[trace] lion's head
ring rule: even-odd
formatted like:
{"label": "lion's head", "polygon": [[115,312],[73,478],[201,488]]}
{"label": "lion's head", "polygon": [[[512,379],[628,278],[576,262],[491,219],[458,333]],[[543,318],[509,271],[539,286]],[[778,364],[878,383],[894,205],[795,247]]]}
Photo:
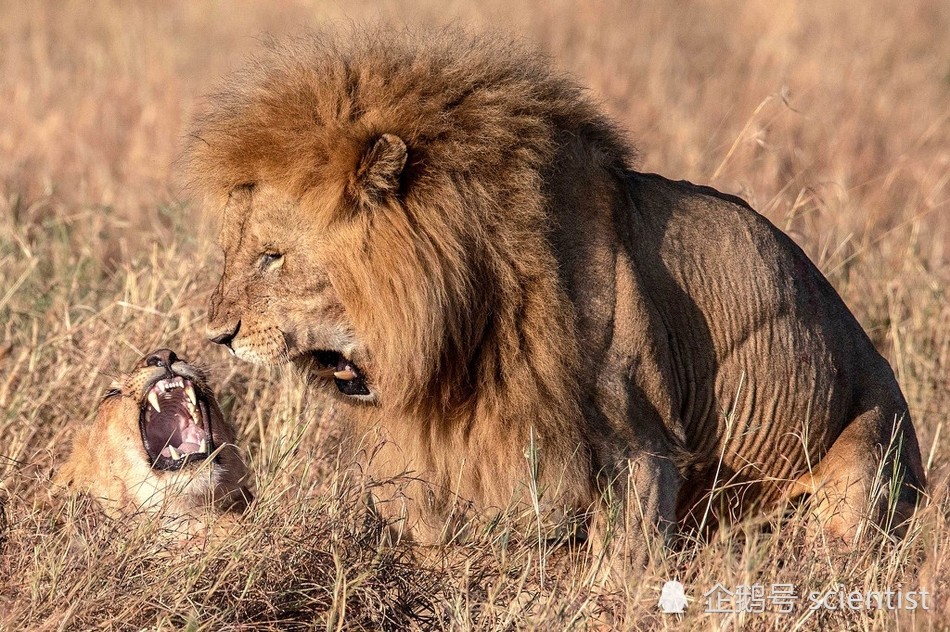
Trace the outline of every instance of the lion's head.
{"label": "lion's head", "polygon": [[209,337],[228,346],[242,359],[267,365],[294,360],[351,401],[410,403],[429,397],[451,406],[472,395],[475,385],[507,379],[507,357],[523,344],[518,329],[545,327],[551,336],[561,335],[562,350],[551,361],[569,370],[574,362],[572,314],[556,278],[546,272],[556,267],[545,233],[543,174],[550,164],[558,126],[595,131],[614,156],[623,145],[608,133],[608,125],[573,84],[552,73],[543,60],[525,54],[510,43],[446,33],[425,42],[358,31],[348,38],[322,34],[270,46],[261,58],[230,78],[194,127],[187,153],[191,180],[223,222],[219,237],[226,263],[209,308]]}
{"label": "lion's head", "polygon": [[309,367],[316,378],[335,383],[335,390],[357,400],[370,401],[375,399],[376,385],[370,376],[372,356],[364,338],[358,335],[331,279],[339,275],[334,269],[341,254],[350,250],[349,246],[334,246],[331,231],[304,230],[300,227],[314,224],[314,216],[267,182],[237,186],[228,197],[220,243],[225,252],[226,265],[210,304],[209,333],[213,341],[227,345],[240,359],[261,364],[276,364],[290,360]]}
{"label": "lion's head", "polygon": [[69,459],[58,473],[58,482],[89,492],[112,508],[159,508],[185,511],[205,506],[215,506],[222,509],[243,509],[250,500],[250,475],[235,443],[235,430],[222,414],[203,371],[176,356],[172,350],[160,349],[145,356],[131,372],[115,380],[100,403],[94,423],[77,433]]}

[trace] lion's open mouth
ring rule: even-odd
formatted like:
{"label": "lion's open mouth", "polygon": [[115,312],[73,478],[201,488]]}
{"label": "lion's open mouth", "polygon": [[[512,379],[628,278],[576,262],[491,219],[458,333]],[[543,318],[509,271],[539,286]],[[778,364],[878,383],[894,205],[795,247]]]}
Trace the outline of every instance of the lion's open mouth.
{"label": "lion's open mouth", "polygon": [[352,360],[348,359],[338,351],[320,350],[312,353],[312,357],[315,364],[315,372],[322,377],[333,379],[337,388],[342,394],[350,396],[366,396],[371,394],[367,384],[365,374]]}
{"label": "lion's open mouth", "polygon": [[147,389],[141,405],[140,428],[144,448],[153,469],[166,470],[178,470],[187,464],[199,462],[207,458],[214,450],[210,421],[211,417],[206,399],[190,380],[181,376],[169,376],[156,381]]}

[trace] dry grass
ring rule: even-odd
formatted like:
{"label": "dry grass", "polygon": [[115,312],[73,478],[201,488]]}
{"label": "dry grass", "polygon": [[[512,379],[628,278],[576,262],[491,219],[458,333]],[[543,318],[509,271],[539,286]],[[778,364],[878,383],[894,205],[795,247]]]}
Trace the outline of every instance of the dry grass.
{"label": "dry grass", "polygon": [[[233,627],[559,629],[605,624],[621,629],[940,629],[950,627],[950,501],[947,490],[950,389],[950,185],[950,9],[944,0],[805,3],[791,2],[579,3],[556,0],[541,7],[490,0],[478,4],[366,0],[340,6],[317,3],[7,2],[0,6],[0,411],[0,629],[84,629],[98,627],[215,629]],[[741,195],[796,238],[833,282],[896,370],[918,427],[932,485],[930,504],[905,542],[845,555],[801,544],[801,522],[794,517],[772,530],[753,520],[718,533],[710,542],[656,555],[646,572],[633,571],[616,590],[590,594],[568,564],[497,536],[422,564],[411,550],[376,550],[376,526],[359,518],[352,487],[334,462],[332,414],[305,398],[294,376],[235,363],[202,339],[205,301],[214,282],[217,255],[189,205],[175,191],[172,165],[194,100],[256,44],[260,31],[279,33],[345,19],[503,26],[548,50],[559,65],[577,74],[635,136],[644,169],[710,184]],[[149,551],[155,527],[112,523],[76,500],[49,497],[50,477],[77,425],[89,420],[110,375],[160,344],[212,365],[224,407],[241,429],[259,480],[260,501],[234,540],[158,558]],[[702,593],[718,581],[725,585],[792,583],[800,594],[841,583],[850,589],[929,588],[935,597],[928,613],[841,613],[800,607],[791,614],[705,614]],[[660,615],[656,604],[664,579],[681,578],[692,601],[684,616]]]}

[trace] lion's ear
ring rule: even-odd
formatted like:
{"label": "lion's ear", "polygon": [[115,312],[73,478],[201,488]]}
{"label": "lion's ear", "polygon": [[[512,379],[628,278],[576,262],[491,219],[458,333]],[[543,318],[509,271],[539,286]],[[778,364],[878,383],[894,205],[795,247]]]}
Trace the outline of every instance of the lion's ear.
{"label": "lion's ear", "polygon": [[350,182],[349,191],[352,197],[362,204],[372,204],[398,192],[401,176],[407,161],[407,148],[405,142],[398,136],[386,133],[376,139],[363,155]]}

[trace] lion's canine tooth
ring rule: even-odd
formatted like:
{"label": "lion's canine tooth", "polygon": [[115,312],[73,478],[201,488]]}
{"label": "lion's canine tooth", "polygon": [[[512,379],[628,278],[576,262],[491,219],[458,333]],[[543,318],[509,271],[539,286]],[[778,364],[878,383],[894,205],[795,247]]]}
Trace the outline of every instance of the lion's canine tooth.
{"label": "lion's canine tooth", "polygon": [[149,404],[154,408],[156,412],[161,412],[161,410],[156,392],[154,390],[150,390],[147,397]]}
{"label": "lion's canine tooth", "polygon": [[200,442],[198,452],[201,453],[207,453],[207,443],[206,439],[202,438]]}
{"label": "lion's canine tooth", "polygon": [[174,446],[168,445],[169,449],[173,459],[177,461],[177,460],[181,460],[182,456]]}
{"label": "lion's canine tooth", "polygon": [[334,377],[341,380],[348,381],[355,379],[357,376],[355,372],[350,369],[346,369],[342,371],[337,371],[333,373]]}
{"label": "lion's canine tooth", "polygon": [[186,394],[192,405],[197,405],[196,394],[193,385],[189,382],[184,388]]}

